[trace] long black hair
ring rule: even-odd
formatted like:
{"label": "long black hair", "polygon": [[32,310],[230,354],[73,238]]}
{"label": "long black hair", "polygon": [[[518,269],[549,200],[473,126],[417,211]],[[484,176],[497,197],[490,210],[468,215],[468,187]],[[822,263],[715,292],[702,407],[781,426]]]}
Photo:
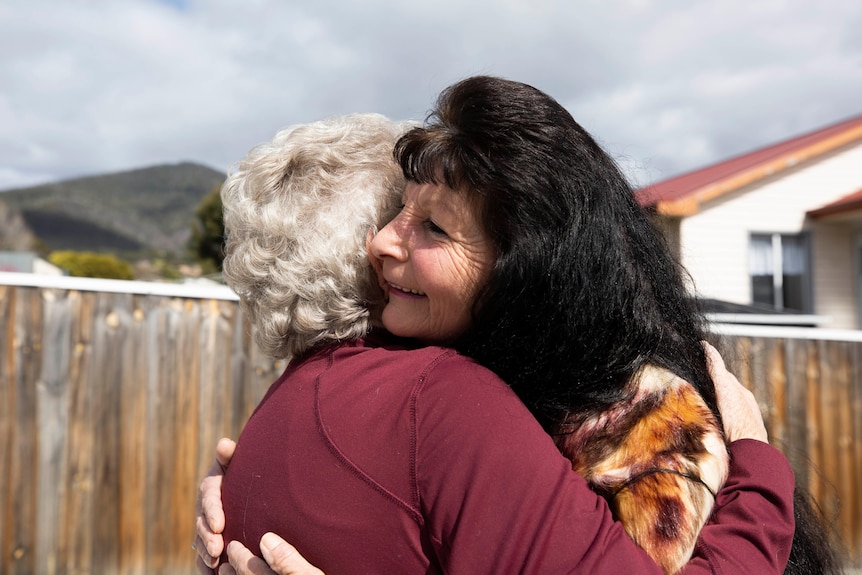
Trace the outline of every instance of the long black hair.
{"label": "long black hair", "polygon": [[[460,81],[442,92],[424,126],[407,132],[396,144],[395,154],[407,179],[421,183],[444,183],[450,188],[478,196],[482,223],[497,253],[491,278],[474,303],[474,326],[453,346],[503,377],[550,434],[569,417],[610,407],[631,392],[630,382],[641,367],[650,363],[667,369],[694,385],[720,422],[714,390],[701,342],[707,338],[705,319],[685,283],[686,276],[652,220],[635,199],[632,189],[617,165],[557,101],[530,85],[493,77],[479,76]],[[816,514],[801,488],[795,496],[797,528],[787,573],[839,573],[838,562]]]}
{"label": "long black hair", "polygon": [[633,191],[615,163],[557,101],[529,85],[481,75],[460,82],[443,91],[426,126],[407,133],[396,145],[396,155],[408,179],[424,183],[441,178],[451,188],[479,195],[483,224],[498,255],[492,277],[476,303],[473,328],[454,346],[493,370],[508,382],[547,430],[577,409],[592,410],[613,404],[625,395],[628,381],[646,362],[667,368],[692,383],[717,415],[715,396],[701,343],[706,335],[700,315],[685,288],[680,270],[661,234],[634,199]]}

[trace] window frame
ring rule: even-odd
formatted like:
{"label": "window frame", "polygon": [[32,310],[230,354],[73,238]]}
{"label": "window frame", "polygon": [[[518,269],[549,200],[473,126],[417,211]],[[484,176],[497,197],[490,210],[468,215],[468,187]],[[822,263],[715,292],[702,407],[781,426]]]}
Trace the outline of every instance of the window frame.
{"label": "window frame", "polygon": [[[753,305],[766,305],[778,311],[785,311],[803,313],[813,313],[813,281],[811,235],[807,230],[795,233],[779,232],[750,232],[748,245],[749,267],[748,273],[751,292],[751,300]],[[783,249],[787,239],[799,240],[803,253],[804,272],[801,274],[800,307],[789,307],[785,301],[785,277],[788,276],[783,260]],[[755,277],[768,277],[767,273],[754,275],[752,267],[753,251],[755,239],[769,238],[771,242],[771,250],[770,254],[772,271],[771,302],[755,301]]]}

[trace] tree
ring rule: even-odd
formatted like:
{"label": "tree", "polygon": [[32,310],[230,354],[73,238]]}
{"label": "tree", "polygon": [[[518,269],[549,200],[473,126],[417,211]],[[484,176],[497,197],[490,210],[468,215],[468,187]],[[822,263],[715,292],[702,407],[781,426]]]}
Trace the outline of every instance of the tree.
{"label": "tree", "polygon": [[131,280],[135,278],[131,265],[111,255],[88,252],[67,251],[53,252],[48,258],[51,263],[64,270],[71,276],[82,277]]}
{"label": "tree", "polygon": [[211,190],[201,201],[196,208],[195,217],[192,223],[191,237],[188,246],[193,257],[200,262],[206,272],[220,271],[224,255],[224,242],[225,236],[221,196],[220,197],[221,184]]}

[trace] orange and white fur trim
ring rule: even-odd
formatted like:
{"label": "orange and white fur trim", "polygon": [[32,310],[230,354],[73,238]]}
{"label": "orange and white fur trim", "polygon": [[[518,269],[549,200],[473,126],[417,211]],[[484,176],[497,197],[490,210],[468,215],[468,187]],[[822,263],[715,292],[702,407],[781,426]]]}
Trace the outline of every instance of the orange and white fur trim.
{"label": "orange and white fur trim", "polygon": [[556,440],[558,447],[594,490],[606,498],[615,516],[623,525],[630,537],[640,546],[668,573],[675,573],[690,559],[701,529],[708,519],[714,505],[715,495],[727,480],[729,457],[722,431],[715,417],[694,387],[668,370],[650,365],[640,370],[632,379],[630,398],[606,410],[574,416],[561,425]]}

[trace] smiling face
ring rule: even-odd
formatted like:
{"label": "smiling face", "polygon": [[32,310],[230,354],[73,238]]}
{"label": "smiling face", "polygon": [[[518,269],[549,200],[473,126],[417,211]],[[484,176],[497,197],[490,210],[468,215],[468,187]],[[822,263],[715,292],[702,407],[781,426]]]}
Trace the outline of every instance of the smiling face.
{"label": "smiling face", "polygon": [[382,315],[383,326],[395,335],[417,339],[426,343],[447,343],[463,334],[470,326],[472,305],[477,292],[487,281],[494,261],[493,248],[480,225],[475,208],[465,195],[442,185],[408,182],[403,197],[403,207],[398,215],[373,238],[369,245],[370,256],[378,259],[378,275],[389,298]]}

